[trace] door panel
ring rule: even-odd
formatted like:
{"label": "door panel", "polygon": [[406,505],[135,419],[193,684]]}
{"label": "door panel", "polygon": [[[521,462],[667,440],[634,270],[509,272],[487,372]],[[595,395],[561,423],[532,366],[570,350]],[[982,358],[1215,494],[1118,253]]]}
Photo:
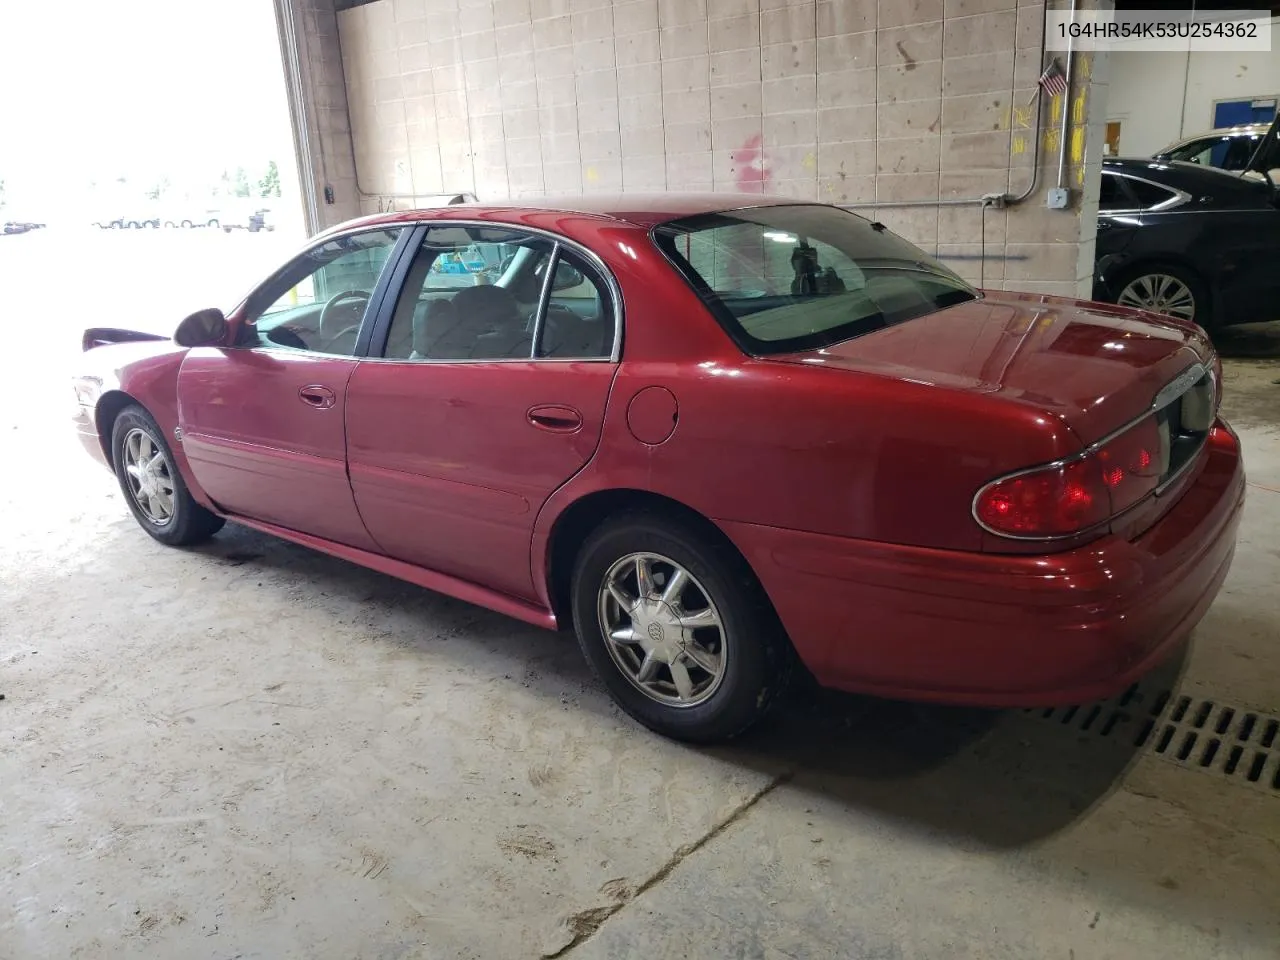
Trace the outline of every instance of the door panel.
{"label": "door panel", "polygon": [[286,351],[202,348],[190,351],[179,373],[179,420],[183,433],[183,446],[198,482],[223,509],[368,550],[377,549],[360,520],[346,474],[345,441],[346,386],[358,363],[355,359]]}
{"label": "door panel", "polygon": [[365,525],[388,555],[528,599],[536,599],[529,566],[533,523],[545,499],[590,460],[598,443],[607,397],[616,367],[611,363],[542,361],[481,363],[365,362],[355,370],[347,389],[348,456],[351,482]]}

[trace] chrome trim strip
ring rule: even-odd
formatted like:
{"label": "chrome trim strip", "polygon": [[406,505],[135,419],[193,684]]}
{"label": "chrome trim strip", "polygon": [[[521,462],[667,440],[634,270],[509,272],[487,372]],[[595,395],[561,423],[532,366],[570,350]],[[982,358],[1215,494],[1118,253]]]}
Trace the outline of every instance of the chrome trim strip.
{"label": "chrome trim strip", "polygon": [[[1145,419],[1179,398],[1208,374],[1212,380],[1211,373],[1198,360],[1183,371],[1156,394],[1150,406],[1142,413],[1078,452],[1051,462],[1010,472],[985,483],[975,493],[971,501],[971,517],[986,532],[1004,539],[1028,542],[1052,542],[1078,538],[1111,523],[1145,501],[1146,496],[1125,510],[1089,527],[1067,534],[1047,536],[1030,536],[1011,534],[992,529],[978,517],[977,505],[982,494],[989,488],[1011,479],[1047,470],[1057,469],[1086,458]],[[1197,458],[1204,445],[1204,440],[1195,453],[1148,496],[1158,496],[1178,479]],[[1197,370],[1199,375],[1182,385]],[[1180,390],[1171,394],[1171,388],[1181,386]]]}
{"label": "chrome trim strip", "polygon": [[1201,363],[1197,362],[1180,374],[1156,394],[1152,404],[1152,410],[1159,410],[1170,404],[1202,379],[1207,371]]}

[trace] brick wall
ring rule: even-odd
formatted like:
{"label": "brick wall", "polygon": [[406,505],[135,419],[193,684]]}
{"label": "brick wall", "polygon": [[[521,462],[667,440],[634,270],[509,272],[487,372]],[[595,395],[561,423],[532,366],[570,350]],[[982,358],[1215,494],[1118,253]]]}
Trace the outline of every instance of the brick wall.
{"label": "brick wall", "polygon": [[[921,206],[877,208],[874,215],[976,281],[1050,293],[1088,293],[1105,93],[1104,58],[1076,56],[1078,81],[1069,108],[1067,184],[1078,193],[1072,211],[1045,210],[1043,189],[1056,183],[1060,103],[1045,103],[1039,188],[1025,203],[1005,210],[927,203],[997,193],[1021,194],[1031,182],[1036,140],[1035,80],[1039,74],[1043,4],[1003,0],[495,0],[376,0],[309,23],[321,34],[336,22],[354,152],[339,189],[350,200],[359,174],[360,210],[410,206],[441,192],[474,192],[482,199],[554,193],[678,190],[760,191],[847,204],[922,202]],[[332,68],[333,49],[326,39],[321,57]]]}

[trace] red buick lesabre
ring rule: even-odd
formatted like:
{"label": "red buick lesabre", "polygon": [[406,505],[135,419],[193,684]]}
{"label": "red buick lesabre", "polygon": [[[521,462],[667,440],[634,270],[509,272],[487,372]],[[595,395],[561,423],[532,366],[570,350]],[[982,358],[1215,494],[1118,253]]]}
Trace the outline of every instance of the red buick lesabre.
{"label": "red buick lesabre", "polygon": [[667,195],[519,205],[464,205],[367,217],[323,233],[227,314],[209,309],[188,316],[171,340],[105,328],[86,330],[77,424],[87,449],[113,469],[138,524],[163,544],[193,544],[232,520],[548,628],[572,624],[585,655],[619,704],[639,721],[670,736],[707,742],[741,733],[778,698],[797,658],[826,686],[880,695],[992,706],[1061,704],[1115,693],[1154,665],[1193,629],[1220,588],[1232,559],[1245,482],[1237,436],[1219,416],[1220,362],[1202,331],[1189,322],[1073,299],[980,291],[880,224],[827,205],[757,197]]}

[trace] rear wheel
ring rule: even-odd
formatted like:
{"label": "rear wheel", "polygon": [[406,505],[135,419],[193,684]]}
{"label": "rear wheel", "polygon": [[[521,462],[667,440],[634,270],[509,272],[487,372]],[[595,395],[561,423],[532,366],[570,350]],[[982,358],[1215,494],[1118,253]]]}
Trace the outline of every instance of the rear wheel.
{"label": "rear wheel", "polygon": [[571,588],[575,630],[584,654],[617,703],[632,717],[663,735],[694,742],[721,741],[735,737],[762,718],[786,687],[794,657],[772,609],[743,560],[729,547],[702,536],[661,514],[635,513],[605,523],[588,537],[577,558]]}
{"label": "rear wheel", "polygon": [[163,432],[144,408],[134,405],[125,408],[116,418],[112,432],[112,457],[117,477],[129,508],[142,528],[159,542],[175,546],[192,544],[209,538],[224,526],[224,519],[202,507],[190,494],[174,462],[172,453],[163,438]]}
{"label": "rear wheel", "polygon": [[1211,325],[1211,308],[1207,289],[1201,279],[1188,269],[1173,264],[1148,264],[1128,271],[1114,284],[1117,291],[1116,304],[1123,306],[1135,307],[1185,320],[1190,320],[1206,328]]}

